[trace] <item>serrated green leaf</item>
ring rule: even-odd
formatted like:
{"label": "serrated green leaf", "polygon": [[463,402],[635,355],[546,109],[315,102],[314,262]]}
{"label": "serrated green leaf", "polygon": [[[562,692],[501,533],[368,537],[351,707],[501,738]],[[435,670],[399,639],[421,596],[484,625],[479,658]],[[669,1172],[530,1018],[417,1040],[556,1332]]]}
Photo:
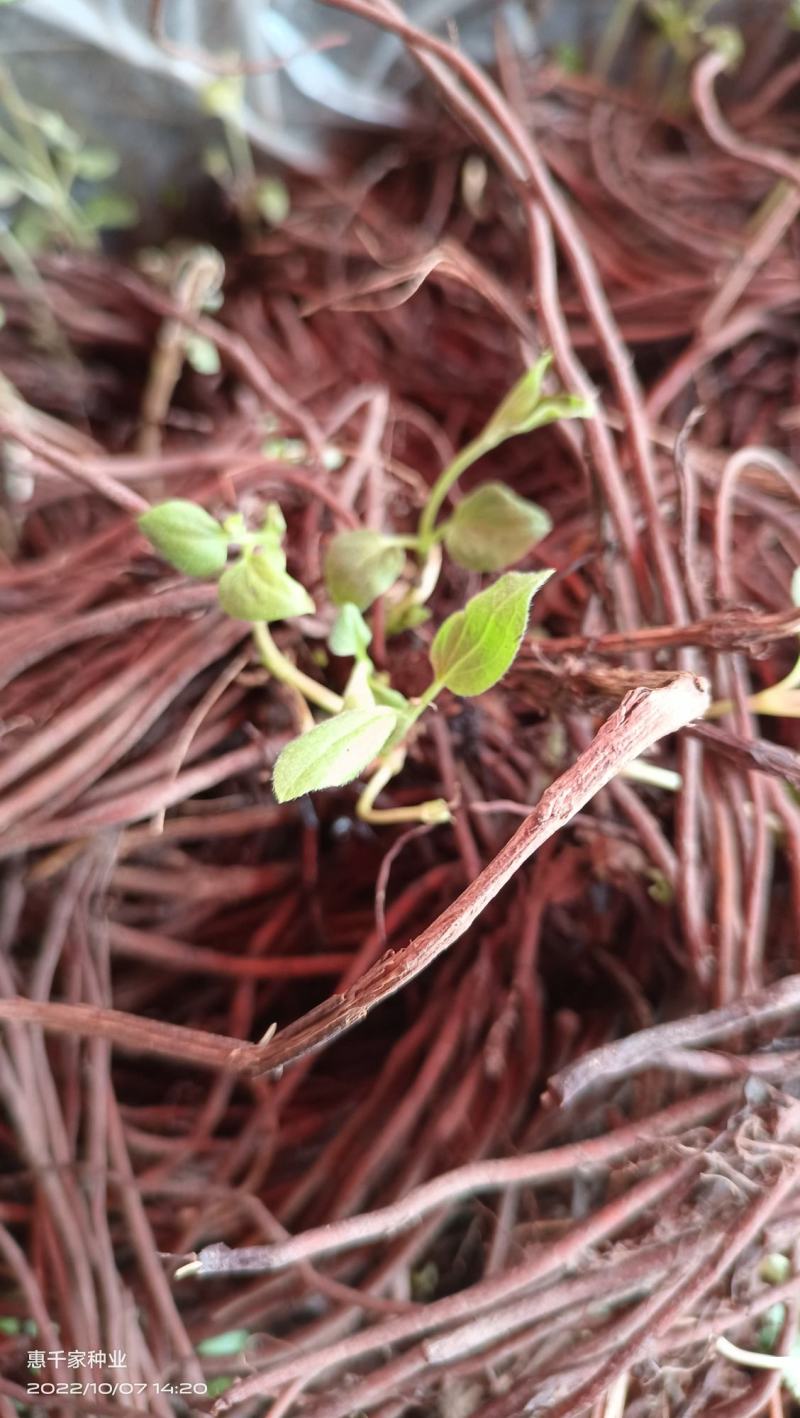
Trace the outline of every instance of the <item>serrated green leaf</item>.
{"label": "serrated green leaf", "polygon": [[96,230],[109,229],[124,229],[134,226],[138,219],[138,207],[134,200],[120,193],[107,192],[98,194],[89,198],[82,205],[82,214],[90,226]]}
{"label": "serrated green leaf", "polygon": [[328,638],[328,645],[333,654],[343,657],[351,656],[361,660],[366,658],[367,651],[372,639],[372,633],[358,608],[351,602],[347,602],[340,608]]}
{"label": "serrated green leaf", "polygon": [[188,575],[201,578],[215,575],[224,567],[227,559],[228,538],[222,526],[203,508],[189,500],[173,499],[153,507],[138,519],[139,527],[161,556],[173,566]]}
{"label": "serrated green leaf", "polygon": [[326,583],[332,601],[339,606],[351,601],[362,612],[393,585],[402,573],[405,562],[405,551],[378,532],[361,529],[338,534],[331,542],[325,558],[324,569]]}
{"label": "serrated green leaf", "polygon": [[287,573],[268,552],[247,549],[240,559],[226,570],[220,579],[218,589],[220,606],[232,618],[250,622],[282,620],[314,612],[314,604],[304,587]]}
{"label": "serrated green leaf", "polygon": [[502,678],[513,662],[526,627],[532,598],[554,572],[547,570],[533,573],[510,572],[471,599],[464,609],[451,615],[438,630],[431,648],[431,658],[437,682],[457,694],[468,697],[483,693]]}
{"label": "serrated green leaf", "polygon": [[198,1354],[205,1357],[228,1357],[240,1354],[245,1348],[250,1338],[250,1331],[246,1329],[236,1329],[206,1338],[198,1343],[196,1347]]}
{"label": "serrated green leaf", "polygon": [[75,156],[73,163],[75,174],[78,178],[88,181],[97,182],[104,181],[115,175],[119,169],[120,161],[118,153],[111,148],[103,146],[85,145]]}
{"label": "serrated green leaf", "polygon": [[280,178],[270,177],[261,180],[257,183],[254,194],[255,202],[259,214],[271,225],[279,225],[285,221],[290,211],[290,200],[288,188]]}
{"label": "serrated green leaf", "polygon": [[449,554],[458,564],[470,570],[491,571],[504,569],[520,559],[552,529],[551,518],[541,507],[521,497],[502,484],[491,482],[480,487],[461,501],[446,528],[444,540]]}
{"label": "serrated green leaf", "polygon": [[217,348],[213,342],[205,337],[197,334],[190,334],[185,340],[185,353],[187,361],[196,372],[205,375],[214,375],[219,373],[221,366],[219,354]]}
{"label": "serrated green leaf", "polygon": [[321,724],[287,745],[276,762],[273,777],[274,794],[279,802],[288,802],[312,791],[341,786],[353,780],[376,758],[394,730],[397,717],[394,711],[387,707],[346,710]]}

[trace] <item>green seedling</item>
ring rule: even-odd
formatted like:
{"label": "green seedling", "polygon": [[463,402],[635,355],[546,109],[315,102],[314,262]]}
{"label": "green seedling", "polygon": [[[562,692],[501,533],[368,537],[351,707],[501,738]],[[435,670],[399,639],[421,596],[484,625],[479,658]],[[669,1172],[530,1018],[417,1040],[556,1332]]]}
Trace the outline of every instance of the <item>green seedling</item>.
{"label": "green seedling", "polygon": [[647,0],[647,13],[666,43],[680,62],[687,66],[694,62],[703,48],[717,49],[730,64],[736,63],[743,53],[743,42],[741,34],[734,26],[708,23],[707,17],[717,4],[717,0]]}
{"label": "green seedling", "polygon": [[445,499],[461,473],[485,452],[509,438],[562,418],[589,417],[591,406],[575,396],[542,392],[551,356],[545,355],[513,388],[482,431],[440,475],[423,510],[416,533],[403,536],[360,528],[332,538],[324,563],[326,590],[336,613],[327,644],[333,656],[353,661],[342,695],[303,673],[276,645],[269,630],[270,623],[314,613],[316,607],[305,587],[288,573],[283,542],[286,526],[280,507],[271,504],[260,527],[250,528],[239,513],[220,521],[194,503],[178,499],[151,508],[138,523],[160,556],[186,575],[216,579],[220,606],[227,615],[250,623],[261,661],[271,674],[302,697],[308,717],[310,705],[328,715],[288,744],[276,762],[272,786],[279,802],[287,802],[311,792],[342,786],[369,773],[355,810],[362,819],[376,823],[415,821],[434,823],[449,821],[449,806],[442,800],[384,810],[375,805],[380,793],[401,770],[418,720],[444,690],[463,697],[479,696],[498,682],[512,665],[527,625],[532,599],[553,572],[508,571],[440,625],[430,645],[431,679],[426,691],[411,701],[399,692],[369,658],[372,633],[363,613],[405,575],[409,552],[417,559],[416,576],[386,617],[396,631],[423,623],[430,614],[425,604],[436,587],[443,547],[454,562],[472,571],[499,571],[522,558],[551,528],[547,513],[497,482],[486,484],[462,500],[448,519],[437,520]]}
{"label": "green seedling", "polygon": [[200,91],[200,103],[205,112],[220,121],[224,142],[211,144],[205,151],[205,167],[210,177],[228,192],[246,226],[253,227],[264,221],[270,226],[280,226],[287,218],[290,211],[289,193],[285,183],[277,175],[259,176],[244,125],[245,77],[240,73],[230,73],[214,79]]}
{"label": "green seedling", "polygon": [[104,186],[119,170],[119,156],[109,147],[89,144],[57,113],[28,103],[16,87],[7,69],[0,65],[0,251],[15,274],[33,256],[46,249],[62,246],[96,249],[100,231],[132,226],[137,218],[136,206],[129,198]]}
{"label": "green seedling", "polygon": [[417,569],[412,587],[389,608],[388,628],[391,634],[412,628],[427,619],[424,607],[438,580],[442,544],[452,560],[468,570],[501,571],[522,559],[552,528],[546,511],[496,482],[484,484],[459,502],[451,516],[439,520],[443,506],[461,476],[484,455],[512,438],[563,419],[589,418],[595,412],[591,402],[575,394],[547,392],[543,386],[553,358],[547,351],[516,383],[478,435],[468,443],[440,473],[423,508],[416,533],[404,537],[372,531],[345,532],[332,540],[324,567],[328,592],[336,605],[351,600],[363,610],[401,580],[409,553],[417,559]]}

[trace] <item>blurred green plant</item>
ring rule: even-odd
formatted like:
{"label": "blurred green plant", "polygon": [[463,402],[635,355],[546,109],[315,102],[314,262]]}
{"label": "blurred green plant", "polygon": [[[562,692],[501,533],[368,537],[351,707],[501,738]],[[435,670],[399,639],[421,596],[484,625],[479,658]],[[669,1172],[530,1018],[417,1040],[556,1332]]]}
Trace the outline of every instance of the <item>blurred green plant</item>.
{"label": "blurred green plant", "polygon": [[224,141],[210,144],[205,150],[205,166],[208,173],[228,194],[246,227],[255,227],[262,221],[271,226],[280,226],[290,214],[290,200],[287,185],[276,175],[259,176],[243,121],[245,79],[243,74],[233,73],[215,78],[200,90],[200,103],[205,112],[220,122]]}
{"label": "blurred green plant", "polygon": [[32,257],[47,249],[64,246],[92,249],[98,246],[100,231],[133,226],[138,217],[135,202],[105,185],[118,172],[119,158],[111,148],[87,143],[57,112],[30,104],[19,91],[7,69],[0,64],[0,250],[13,270],[20,251]]}

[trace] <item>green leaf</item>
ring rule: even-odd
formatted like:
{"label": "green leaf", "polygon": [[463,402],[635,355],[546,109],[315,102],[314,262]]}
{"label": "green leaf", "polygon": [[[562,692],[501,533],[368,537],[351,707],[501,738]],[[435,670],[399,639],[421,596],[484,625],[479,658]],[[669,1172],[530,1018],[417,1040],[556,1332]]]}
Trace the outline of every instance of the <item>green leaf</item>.
{"label": "green leaf", "polygon": [[290,211],[290,199],[287,186],[282,180],[276,177],[261,179],[257,184],[254,193],[255,204],[260,215],[271,225],[276,226],[282,224],[288,216]]}
{"label": "green leaf", "polygon": [[187,361],[196,372],[205,375],[214,375],[220,372],[221,365],[218,350],[213,342],[205,337],[197,334],[190,334],[185,340],[185,352]]}
{"label": "green leaf", "polygon": [[238,561],[224,572],[219,582],[219,600],[223,610],[233,618],[251,622],[262,621],[269,622],[314,613],[314,604],[304,587],[292,577],[268,554],[248,549]]}
{"label": "green leaf", "polygon": [[83,216],[91,227],[96,230],[107,229],[123,229],[133,227],[138,219],[138,206],[131,198],[119,193],[108,192],[92,196],[83,203],[81,208]]}
{"label": "green leaf", "polygon": [[12,1316],[0,1316],[0,1334],[10,1336],[16,1335],[20,1333],[22,1329],[22,1323],[19,1318]]}
{"label": "green leaf", "polygon": [[499,406],[476,441],[486,449],[493,447],[507,439],[561,419],[592,417],[594,405],[580,396],[568,394],[542,397],[543,381],[553,359],[551,352],[545,352],[536,363],[522,375]]}
{"label": "green leaf", "polygon": [[111,148],[103,146],[86,145],[75,156],[73,166],[77,177],[86,181],[99,182],[104,181],[115,175],[119,169],[120,161],[118,153]]}
{"label": "green leaf", "polygon": [[471,599],[464,609],[451,615],[439,629],[432,644],[431,658],[437,682],[456,694],[471,697],[482,693],[500,680],[513,663],[526,627],[532,597],[554,572],[547,570],[533,573],[510,572]]}
{"label": "green leaf", "polygon": [[405,552],[380,533],[365,529],[340,533],[331,541],[324,563],[325,580],[332,600],[338,606],[350,601],[362,612],[394,584],[402,573],[405,562]]}
{"label": "green leaf", "polygon": [[358,608],[351,602],[347,602],[340,608],[328,638],[328,645],[333,654],[343,657],[351,656],[359,660],[365,659],[372,639],[372,633]]}
{"label": "green leaf", "polygon": [[189,500],[175,499],[154,506],[137,520],[140,529],[164,559],[177,569],[188,575],[201,578],[215,575],[224,567],[227,559],[228,538],[223,528],[204,508]]}
{"label": "green leaf", "polygon": [[467,569],[479,571],[501,570],[519,560],[552,529],[551,519],[541,507],[521,497],[500,483],[491,482],[482,486],[460,502],[445,530],[445,545],[453,560]]}
{"label": "green leaf", "polygon": [[196,1347],[198,1354],[205,1357],[228,1357],[240,1354],[245,1348],[250,1338],[250,1331],[246,1329],[235,1329],[205,1339],[199,1342]]}
{"label": "green leaf", "polygon": [[394,711],[386,706],[373,708],[346,710],[321,724],[287,745],[276,762],[273,778],[274,793],[279,802],[288,802],[312,791],[341,786],[353,780],[375,759],[393,732],[397,717]]}

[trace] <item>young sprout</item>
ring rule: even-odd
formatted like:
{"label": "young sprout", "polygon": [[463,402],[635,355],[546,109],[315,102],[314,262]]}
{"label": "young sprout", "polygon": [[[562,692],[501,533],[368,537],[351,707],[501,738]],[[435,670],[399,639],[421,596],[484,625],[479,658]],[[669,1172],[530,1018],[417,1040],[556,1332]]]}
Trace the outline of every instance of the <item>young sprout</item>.
{"label": "young sprout", "polygon": [[[221,186],[227,188],[246,224],[254,225],[261,219],[272,226],[281,225],[289,215],[290,205],[289,192],[284,182],[277,176],[259,177],[245,127],[244,115],[245,97],[245,74],[233,72],[216,78],[200,90],[200,103],[206,113],[219,120],[225,140],[223,144],[215,143],[208,147],[205,156],[207,173]],[[231,55],[232,62],[236,62],[236,55]]]}
{"label": "young sprout", "polygon": [[498,482],[485,483],[463,499],[448,519],[437,520],[447,498],[462,474],[486,453],[511,439],[562,419],[589,418],[594,412],[593,405],[582,397],[566,393],[548,393],[543,386],[553,358],[548,351],[515,384],[478,435],[467,444],[441,472],[427,498],[415,534],[404,536],[365,530],[341,533],[331,540],[324,566],[327,589],[334,603],[353,602],[363,610],[391,589],[403,575],[408,551],[418,558],[419,567],[414,586],[390,610],[387,627],[392,634],[414,627],[427,618],[424,605],[434,591],[440,568],[441,543],[454,563],[473,571],[502,571],[519,561],[552,529],[547,511]]}
{"label": "young sprout", "polygon": [[441,798],[407,807],[379,808],[375,800],[403,766],[415,723],[445,689],[464,698],[480,695],[496,684],[513,664],[528,621],[531,601],[553,571],[508,572],[469,600],[440,626],[430,646],[431,680],[423,695],[408,701],[370,660],[371,631],[362,613],[401,578],[409,550],[421,561],[418,582],[392,611],[395,630],[421,624],[430,615],[423,605],[435,588],[443,546],[455,562],[471,571],[498,571],[521,559],[551,528],[547,513],[497,482],[484,485],[462,500],[450,518],[437,524],[438,513],[456,479],[477,457],[507,439],[563,417],[588,417],[592,408],[576,396],[542,392],[551,356],[545,355],[514,386],[477,437],[440,475],[423,510],[416,535],[398,535],[360,528],[333,537],[324,560],[326,588],[337,613],[327,642],[333,655],[353,661],[343,695],[303,673],[279,650],[267,628],[271,622],[312,614],[316,608],[306,588],[288,573],[283,542],[286,526],[280,507],[271,503],[261,526],[252,530],[238,513],[221,522],[195,503],[176,498],[152,508],[139,519],[141,529],[164,559],[189,576],[216,578],[220,608],[231,617],[249,622],[263,665],[327,716],[285,746],[274,767],[273,788],[279,802],[289,802],[311,792],[343,786],[367,773],[369,778],[357,802],[357,813],[369,822],[446,822],[451,813]]}

